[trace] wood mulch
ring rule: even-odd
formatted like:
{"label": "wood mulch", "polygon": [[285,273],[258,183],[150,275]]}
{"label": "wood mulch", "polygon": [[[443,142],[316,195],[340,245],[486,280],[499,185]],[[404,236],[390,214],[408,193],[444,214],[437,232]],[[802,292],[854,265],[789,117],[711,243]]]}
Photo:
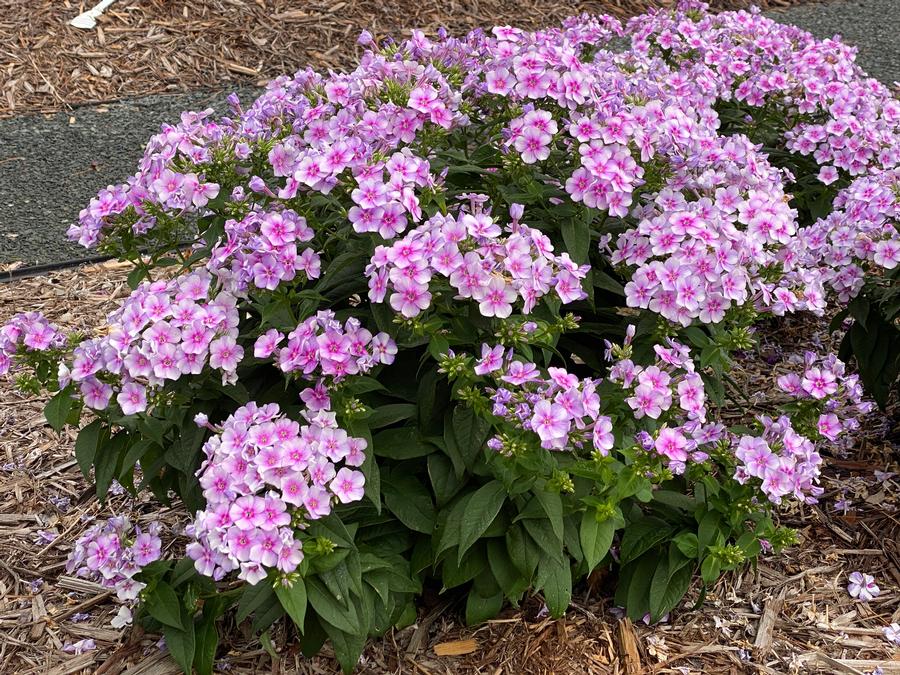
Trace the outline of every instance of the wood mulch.
{"label": "wood mulch", "polygon": [[[355,39],[364,28],[378,38],[405,35],[414,27],[433,34],[441,25],[458,34],[475,27],[510,23],[527,28],[545,27],[580,11],[630,16],[654,6],[672,6],[673,0],[308,0],[118,0],[102,14],[95,29],[77,29],[67,22],[94,5],[97,0],[0,0],[0,118],[36,113],[52,113],[78,105],[105,102],[133,96],[182,92],[197,89],[223,90],[240,85],[256,84],[303,67],[334,68],[349,65],[357,51]],[[714,9],[742,8],[755,4],[764,8],[789,6],[806,0],[711,0]]]}
{"label": "wood mulch", "polygon": [[[900,619],[900,480],[875,471],[900,471],[900,432],[896,407],[886,416],[874,414],[866,420],[862,437],[846,458],[829,458],[821,504],[784,513],[781,521],[800,530],[800,545],[720,581],[697,608],[698,588],[667,621],[652,627],[627,621],[611,604],[605,578],[577,589],[572,607],[561,621],[541,617],[542,602],[536,597],[480,627],[461,626],[460,607],[439,597],[426,598],[418,624],[371,643],[360,662],[359,673],[582,675],[680,673],[872,673],[878,666],[885,675],[900,674],[900,651],[883,640],[881,628]],[[0,674],[27,675],[90,673],[160,675],[179,672],[156,639],[137,630],[115,630],[108,623],[119,608],[105,588],[65,575],[64,562],[74,542],[92,522],[114,510],[141,521],[160,520],[171,527],[184,516],[149,502],[115,494],[106,508],[98,504],[73,460],[74,433],[57,434],[44,424],[41,413],[45,398],[21,395],[6,381],[0,387]],[[122,265],[110,263],[0,284],[0,323],[19,310],[40,309],[61,326],[91,334],[128,291]],[[271,633],[278,658],[273,659],[249,633],[246,626],[225,626],[228,641],[219,653],[217,672],[326,674],[339,672],[327,651],[312,660],[300,656],[284,623]],[[767,332],[763,349],[799,350],[824,337],[822,324],[793,320]],[[846,593],[847,575],[856,570],[874,574],[883,593],[870,603],[857,603]],[[775,375],[747,361],[734,371],[750,392],[770,389]],[[66,645],[93,638],[96,648],[79,655],[64,652]]]}

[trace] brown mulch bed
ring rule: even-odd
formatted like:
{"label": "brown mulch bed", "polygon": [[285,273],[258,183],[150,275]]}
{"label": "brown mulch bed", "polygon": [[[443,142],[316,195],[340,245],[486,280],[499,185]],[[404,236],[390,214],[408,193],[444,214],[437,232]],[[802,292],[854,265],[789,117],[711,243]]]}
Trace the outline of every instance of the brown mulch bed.
{"label": "brown mulch bed", "polygon": [[[573,605],[561,621],[540,618],[541,602],[535,598],[482,626],[468,629],[459,623],[460,607],[432,597],[415,625],[371,643],[359,665],[362,673],[582,675],[677,673],[870,673],[879,666],[885,675],[900,673],[900,651],[884,641],[880,628],[900,618],[900,477],[877,478],[874,471],[899,471],[897,409],[893,417],[873,415],[865,421],[864,434],[847,458],[830,458],[822,503],[783,514],[783,522],[799,529],[801,543],[784,554],[761,560],[757,567],[724,577],[697,608],[698,590],[665,622],[652,627],[625,621],[612,605],[601,577],[593,587],[576,589]],[[115,510],[141,522],[158,519],[171,526],[181,519],[177,512],[119,494],[105,507],[98,504],[72,458],[73,433],[56,434],[44,424],[41,411],[46,399],[18,394],[10,383],[0,381],[0,624],[0,673],[21,675],[89,673],[160,675],[179,672],[153,636],[109,626],[118,606],[101,586],[65,575],[64,563],[74,541],[93,521]],[[40,309],[62,326],[91,333],[103,322],[104,315],[128,293],[123,266],[111,263],[0,285],[0,323],[22,309]],[[331,674],[339,671],[327,652],[311,661],[299,655],[283,623],[271,634],[278,658],[273,659],[243,626],[229,627],[217,672]],[[796,320],[767,333],[764,348],[799,350],[823,337],[822,325]],[[883,593],[870,604],[854,602],[846,592],[847,574],[858,569],[875,575]],[[750,392],[770,389],[775,374],[748,361],[734,370]],[[65,646],[86,638],[94,639],[97,648],[80,655],[65,653]],[[835,508],[837,499],[848,501],[846,513]]]}
{"label": "brown mulch bed", "polygon": [[[332,68],[348,65],[356,52],[355,39],[364,28],[378,37],[406,35],[413,27],[432,33],[442,25],[459,34],[474,27],[512,23],[529,29],[552,24],[567,16],[584,11],[630,16],[653,6],[672,6],[673,0],[307,0],[303,2],[281,0],[119,0],[107,9],[94,30],[71,28],[67,22],[94,5],[97,0],[0,0],[0,118],[32,113],[51,113],[81,104],[103,102],[131,96],[180,92],[195,89],[226,89],[239,85],[256,84],[303,67]],[[712,8],[783,7],[806,0],[711,0]]]}

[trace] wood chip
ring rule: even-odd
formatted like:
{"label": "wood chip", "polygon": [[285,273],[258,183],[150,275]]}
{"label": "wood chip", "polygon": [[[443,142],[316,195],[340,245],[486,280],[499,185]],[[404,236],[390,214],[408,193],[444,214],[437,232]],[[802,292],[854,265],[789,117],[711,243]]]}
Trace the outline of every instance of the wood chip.
{"label": "wood chip", "polygon": [[642,671],[642,666],[640,653],[638,645],[638,640],[635,633],[633,624],[627,617],[618,621],[617,628],[617,633],[619,653],[624,665],[626,675],[636,675]]}
{"label": "wood chip", "polygon": [[786,590],[782,589],[779,596],[770,598],[765,601],[762,617],[759,624],[754,642],[754,647],[761,656],[767,656],[772,649],[773,641],[773,634],[777,619],[783,607]]}
{"label": "wood chip", "polygon": [[458,656],[472,653],[476,651],[478,647],[478,642],[474,639],[466,639],[440,643],[434,646],[434,651],[437,656]]}
{"label": "wood chip", "polygon": [[[91,3],[53,0],[32,0],[13,4],[0,17],[0,69],[5,69],[4,82],[20,82],[0,95],[0,119],[18,114],[56,112],[80,104],[168,92],[172,84],[185,89],[228,89],[237,84],[249,85],[312,65],[325,68],[351,66],[359,48],[352,37],[367,29],[380,37],[405,38],[414,27],[432,35],[442,26],[459,36],[474,28],[510,24],[531,30],[557,24],[566,17],[584,12],[607,13],[623,18],[657,6],[671,6],[671,0],[396,0],[392,2],[309,0],[299,3],[295,0],[204,0],[194,3],[147,0],[128,3],[119,10],[107,9],[94,31],[83,31],[66,24],[82,10],[88,9]],[[748,8],[752,3],[764,8],[789,4],[782,0],[710,0],[713,9]],[[809,0],[791,0],[792,5]]]}

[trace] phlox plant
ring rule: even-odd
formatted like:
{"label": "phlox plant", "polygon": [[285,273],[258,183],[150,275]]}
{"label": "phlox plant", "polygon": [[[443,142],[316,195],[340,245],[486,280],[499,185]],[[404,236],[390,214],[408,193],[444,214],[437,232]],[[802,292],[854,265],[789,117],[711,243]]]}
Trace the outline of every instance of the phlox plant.
{"label": "phlox plant", "polygon": [[[687,2],[628,21],[583,15],[535,34],[504,26],[455,38],[443,33],[367,47],[350,73],[303,71],[277,79],[248,107],[231,96],[229,116],[190,112],[151,139],[135,175],[93,198],[69,232],[73,240],[133,262],[131,293],[96,336],[65,335],[38,313],[21,313],[0,329],[0,367],[26,388],[53,393],[45,412],[53,428],[81,424],[74,455],[102,501],[114,481],[182,509],[189,524],[176,536],[159,528],[136,530],[121,516],[90,530],[74,549],[69,569],[109,585],[126,604],[117,624],[135,619],[161,633],[184,671],[211,672],[224,613],[263,635],[285,614],[308,655],[329,639],[344,670],[353,670],[368,637],[416,621],[416,597],[427,586],[464,598],[465,620],[476,624],[538,592],[552,616],[563,615],[580,580],[601,566],[615,571],[615,601],[633,617],[657,621],[677,607],[699,575],[702,594],[722,574],[793,543],[793,532],[778,526],[779,510],[817,500],[824,449],[846,441],[870,407],[845,355],[806,354],[802,366],[772,376],[784,404],[756,409],[729,373],[735,351],[753,355],[757,323],[800,311],[854,321],[848,333],[865,384],[883,402],[897,361],[889,304],[900,252],[897,224],[900,102],[853,63],[853,50],[745,11],[710,15],[701,3]],[[741,407],[743,417],[721,415],[724,405]],[[623,51],[609,47],[615,36],[630,41]]]}

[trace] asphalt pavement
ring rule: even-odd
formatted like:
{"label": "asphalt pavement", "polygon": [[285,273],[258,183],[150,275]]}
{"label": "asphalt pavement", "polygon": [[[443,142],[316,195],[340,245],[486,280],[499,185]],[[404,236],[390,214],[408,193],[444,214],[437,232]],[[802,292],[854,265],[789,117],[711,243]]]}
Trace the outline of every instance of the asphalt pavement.
{"label": "asphalt pavement", "polygon": [[[0,264],[21,261],[29,265],[49,263],[84,257],[91,252],[66,241],[65,231],[97,190],[133,174],[145,143],[164,121],[176,122],[182,110],[223,109],[226,92],[199,92],[187,94],[135,98],[100,106],[84,107],[48,116],[39,115],[0,120]],[[776,20],[796,24],[823,39],[840,33],[844,40],[859,47],[858,63],[872,75],[889,84],[900,80],[900,0],[833,0],[820,4],[807,4],[769,13]],[[253,89],[240,92],[242,101],[253,100]]]}

